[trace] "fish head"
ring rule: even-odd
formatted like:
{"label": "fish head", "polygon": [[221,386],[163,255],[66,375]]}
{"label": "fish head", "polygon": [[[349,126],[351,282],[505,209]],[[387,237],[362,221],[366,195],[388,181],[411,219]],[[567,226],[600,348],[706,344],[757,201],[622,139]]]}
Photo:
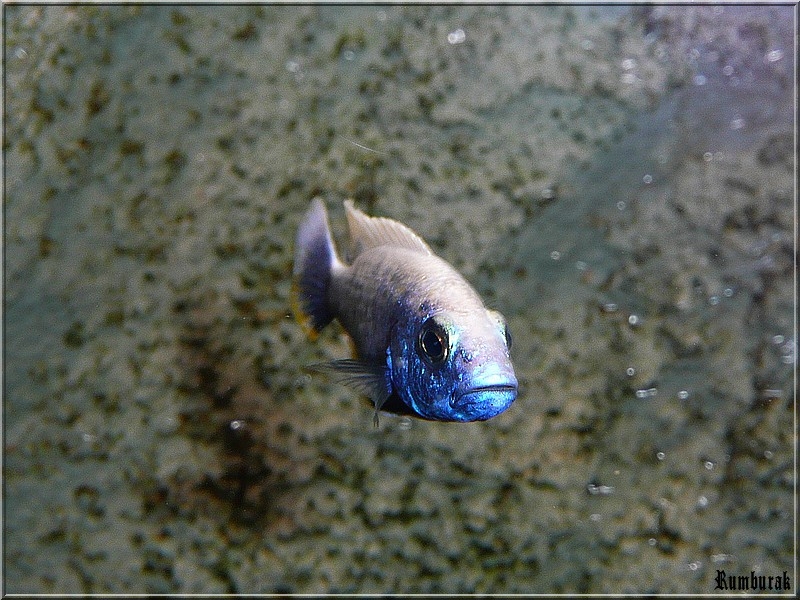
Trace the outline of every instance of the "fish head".
{"label": "fish head", "polygon": [[393,387],[407,405],[421,417],[432,420],[465,422],[487,420],[506,410],[516,398],[518,386],[509,353],[511,340],[505,320],[499,313],[481,308],[476,312],[437,311],[414,319],[398,327],[393,338],[391,351],[392,361],[391,367]]}

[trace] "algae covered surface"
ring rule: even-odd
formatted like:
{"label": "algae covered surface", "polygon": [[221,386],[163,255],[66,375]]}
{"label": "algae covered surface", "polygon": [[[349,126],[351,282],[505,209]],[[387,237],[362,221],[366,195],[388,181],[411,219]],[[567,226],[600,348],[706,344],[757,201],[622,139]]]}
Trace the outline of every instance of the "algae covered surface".
{"label": "algae covered surface", "polygon": [[[4,6],[5,117],[4,246],[4,591],[8,593],[714,593],[716,573],[787,575],[795,586],[795,372],[796,367],[794,129],[795,15],[793,7],[391,6]],[[337,325],[310,343],[289,313],[294,233],[312,197],[327,201],[336,234],[344,237],[342,200],[351,196],[360,209],[409,224],[508,318],[521,394],[509,411],[483,424],[442,424],[384,416],[375,430],[371,410],[358,394],[303,369],[307,364],[349,356],[348,339]]]}

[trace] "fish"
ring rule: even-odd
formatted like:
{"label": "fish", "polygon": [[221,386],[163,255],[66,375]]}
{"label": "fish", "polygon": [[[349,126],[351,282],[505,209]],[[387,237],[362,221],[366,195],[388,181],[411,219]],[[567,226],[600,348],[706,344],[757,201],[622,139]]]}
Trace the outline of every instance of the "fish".
{"label": "fish", "polygon": [[489,420],[509,408],[517,397],[518,383],[510,356],[511,336],[503,314],[487,308],[474,288],[448,262],[436,255],[421,237],[404,224],[386,217],[371,217],[356,208],[352,200],[344,200],[351,250],[342,261],[335,247],[323,199],[314,197],[297,230],[292,275],[292,302],[294,315],[312,341],[335,318],[351,339],[355,356],[314,365],[312,369],[330,373],[334,379],[369,397],[374,405],[374,425],[378,426],[378,412],[406,415],[430,421],[469,422]]}

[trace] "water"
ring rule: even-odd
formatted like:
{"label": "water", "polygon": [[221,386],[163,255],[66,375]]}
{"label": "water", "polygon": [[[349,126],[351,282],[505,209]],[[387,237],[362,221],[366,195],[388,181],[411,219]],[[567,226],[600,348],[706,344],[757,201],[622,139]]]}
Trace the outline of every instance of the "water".
{"label": "water", "polygon": [[[5,204],[5,591],[20,593],[372,592],[712,593],[716,569],[792,574],[793,490],[793,375],[796,359],[793,266],[792,18],[787,7],[607,8],[581,7],[14,7],[6,12],[7,138]],[[310,343],[287,313],[294,232],[309,200],[324,194],[335,224],[342,224],[341,199],[409,224],[460,270],[510,322],[521,394],[513,408],[488,423],[456,426],[387,417],[375,431],[369,406],[347,389],[301,370],[306,364],[349,355],[348,341],[335,326]]]}

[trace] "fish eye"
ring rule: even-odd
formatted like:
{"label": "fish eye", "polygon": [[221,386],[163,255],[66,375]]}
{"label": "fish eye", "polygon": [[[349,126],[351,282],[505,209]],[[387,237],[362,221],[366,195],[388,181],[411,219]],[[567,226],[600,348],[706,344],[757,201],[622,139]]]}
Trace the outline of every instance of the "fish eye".
{"label": "fish eye", "polygon": [[437,323],[434,319],[430,318],[423,325],[420,331],[418,342],[419,348],[425,358],[433,365],[438,365],[442,363],[446,360],[448,353],[448,337],[447,333],[441,325]]}
{"label": "fish eye", "polygon": [[504,334],[507,347],[510,351],[512,344],[512,337],[509,329],[507,325],[507,323],[504,327]]}

